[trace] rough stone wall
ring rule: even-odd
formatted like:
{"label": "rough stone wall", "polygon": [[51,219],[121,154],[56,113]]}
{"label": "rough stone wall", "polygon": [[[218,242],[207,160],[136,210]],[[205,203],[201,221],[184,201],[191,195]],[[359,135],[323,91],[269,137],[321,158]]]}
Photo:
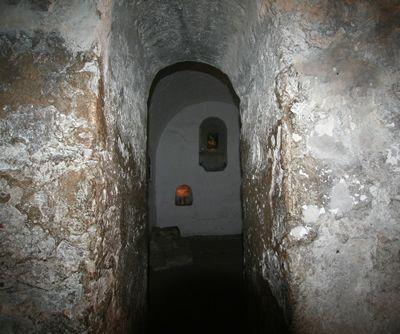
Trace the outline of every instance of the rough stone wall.
{"label": "rough stone wall", "polygon": [[367,1],[311,2],[282,1],[275,4],[283,37],[281,46],[284,56],[283,67],[276,79],[276,97],[283,112],[281,161],[284,171],[283,186],[288,214],[285,221],[287,233],[281,243],[286,255],[285,263],[288,267],[293,329],[300,333],[397,333],[400,329],[400,318],[397,310],[400,306],[400,258],[399,145],[399,106],[400,36],[399,31],[400,5],[393,1],[371,2]]}
{"label": "rough stone wall", "polygon": [[[340,2],[320,1],[276,1],[264,4],[259,11],[267,16],[252,28],[257,47],[252,49],[253,58],[243,60],[241,64],[250,64],[251,82],[245,95],[234,79],[241,100],[242,120],[243,199],[245,219],[245,256],[247,281],[261,308],[268,309],[263,299],[266,281],[285,313],[286,318],[295,333],[397,333],[400,327],[399,304],[400,260],[399,220],[400,216],[398,152],[399,134],[399,86],[399,5],[391,1],[377,3],[365,1]],[[259,319],[259,326],[268,326]]]}
{"label": "rough stone wall", "polygon": [[333,333],[338,332],[398,332],[399,318],[394,310],[398,308],[399,252],[398,154],[399,6],[395,1],[306,1],[279,0],[275,1],[179,1],[173,2],[151,1],[136,3],[138,36],[146,54],[147,68],[150,73],[177,61],[188,60],[203,61],[219,68],[229,75],[241,100],[243,181],[245,225],[245,264],[248,281],[254,292],[261,292],[268,283],[295,332]]}
{"label": "rough stone wall", "polygon": [[[120,164],[119,191],[121,202],[121,217],[120,221],[121,241],[120,259],[118,265],[118,276],[120,280],[117,289],[119,307],[114,324],[126,323],[126,327],[118,328],[118,332],[140,333],[144,332],[147,308],[146,304],[147,292],[148,241],[147,196],[147,182],[146,178],[147,166],[146,156],[147,134],[147,100],[150,84],[144,73],[144,53],[138,38],[135,25],[132,19],[132,2],[114,1],[113,16],[110,40],[107,85],[109,92],[110,115],[113,119],[113,140]],[[106,328],[104,332],[115,332],[116,328]]]}
{"label": "rough stone wall", "polygon": [[[269,284],[294,331],[300,333],[394,333],[399,331],[399,238],[399,19],[399,6],[396,1],[340,0],[295,1],[291,0],[115,1],[112,19],[100,7],[110,2],[74,1],[20,1],[1,3],[1,185],[1,248],[2,264],[1,311],[4,328],[31,328],[41,331],[57,326],[63,330],[75,331],[83,329],[124,331],[129,329],[127,318],[140,327],[145,293],[145,203],[146,101],[152,79],[160,69],[179,61],[201,61],[219,68],[229,76],[241,101],[243,190],[245,225],[245,269],[250,288],[257,292],[261,307],[265,306],[262,293]],[[100,47],[108,40],[107,30],[111,20],[110,48]]]}
{"label": "rough stone wall", "polygon": [[[156,226],[165,227],[173,225],[179,228],[180,234],[184,237],[192,235],[226,235],[241,234],[242,226],[240,191],[241,180],[240,175],[239,142],[239,114],[236,105],[218,102],[209,101],[198,104],[194,104],[179,111],[166,126],[162,134],[158,145],[153,178],[155,182],[157,218]],[[216,117],[223,121],[227,130],[227,166],[223,171],[215,172],[207,172],[199,163],[199,128],[202,122],[209,117]],[[176,207],[175,202],[175,188],[181,184],[187,184],[191,187],[193,194],[193,202],[191,206]]]}
{"label": "rough stone wall", "polygon": [[[250,98],[250,103],[257,105],[255,115],[260,114],[260,109],[269,110],[267,134],[258,128],[251,115],[248,122],[249,127],[256,126],[254,138],[265,138],[263,142],[249,142],[245,127],[242,132],[244,143],[244,204],[247,229],[245,239],[247,277],[256,293],[262,292],[264,281],[268,282],[294,332],[299,333],[397,333],[400,327],[400,319],[398,314],[400,273],[399,254],[399,170],[398,166],[399,116],[398,84],[399,80],[399,6],[390,1],[377,4],[365,1],[337,2],[278,1],[270,4],[268,11],[273,18],[272,23],[280,37],[276,44],[280,62],[274,69],[275,79],[268,82],[274,87],[275,101],[260,102],[259,97]],[[262,84],[255,85],[255,91],[262,95]],[[241,115],[246,124],[246,109]]]}
{"label": "rough stone wall", "polygon": [[124,104],[115,105],[114,92],[110,83],[108,43],[111,20],[111,3],[107,1],[3,1],[0,6],[0,134],[0,255],[1,259],[0,288],[0,328],[9,333],[33,332],[69,333],[80,332],[125,332],[142,322],[146,276],[145,205],[143,198],[145,191],[143,163],[136,160],[131,148],[120,139],[115,124],[121,119],[114,109]]}

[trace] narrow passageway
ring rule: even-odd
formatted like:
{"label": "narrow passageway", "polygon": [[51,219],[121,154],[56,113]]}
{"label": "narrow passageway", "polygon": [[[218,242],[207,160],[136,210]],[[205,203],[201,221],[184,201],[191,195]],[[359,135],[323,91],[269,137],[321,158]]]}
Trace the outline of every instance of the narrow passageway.
{"label": "narrow passageway", "polygon": [[400,0],[0,0],[0,333],[143,334],[149,324],[152,333],[285,333],[285,322],[292,333],[400,334],[400,57]]}
{"label": "narrow passageway", "polygon": [[[149,287],[149,328],[151,333],[257,333],[256,328],[270,328],[271,333],[284,333],[283,319],[270,292],[265,290],[266,301],[262,304],[244,289],[241,185],[239,100],[227,76],[216,68],[204,63],[185,62],[172,65],[159,72],[153,82],[149,98],[149,212],[151,229]],[[266,308],[276,312],[262,321],[256,317]]]}
{"label": "narrow passageway", "polygon": [[239,132],[238,99],[226,75],[206,64],[186,62],[174,65],[162,71],[154,81],[149,102],[150,218],[152,229],[150,246],[149,301],[149,326],[151,333],[241,333],[244,327],[243,272],[242,268],[243,258],[241,230],[242,226],[240,191]]}

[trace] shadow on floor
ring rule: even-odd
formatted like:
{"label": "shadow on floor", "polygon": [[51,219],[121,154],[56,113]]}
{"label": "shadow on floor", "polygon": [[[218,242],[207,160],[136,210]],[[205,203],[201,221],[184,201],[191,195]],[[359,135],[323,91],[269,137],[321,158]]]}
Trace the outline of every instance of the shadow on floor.
{"label": "shadow on floor", "polygon": [[[193,259],[193,263],[157,271],[152,270],[150,274],[150,301],[149,305],[150,317],[149,329],[151,334],[206,333],[258,333],[245,324],[245,316],[242,273],[242,247],[241,236],[229,236],[225,237],[196,237],[186,238]],[[286,333],[282,329],[278,331],[274,330],[268,333]]]}

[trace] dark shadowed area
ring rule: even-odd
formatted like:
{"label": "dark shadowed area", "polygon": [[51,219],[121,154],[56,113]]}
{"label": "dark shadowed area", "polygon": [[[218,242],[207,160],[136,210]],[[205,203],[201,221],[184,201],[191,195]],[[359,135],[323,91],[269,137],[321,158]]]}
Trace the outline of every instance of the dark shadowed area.
{"label": "dark shadowed area", "polygon": [[[154,334],[169,333],[259,333],[256,324],[247,320],[254,319],[254,312],[261,312],[256,308],[260,305],[254,304],[255,299],[247,295],[244,287],[242,265],[242,239],[240,235],[229,236],[193,237],[184,238],[188,246],[183,252],[188,253],[186,258],[191,256],[194,261],[190,264],[175,266],[161,270],[150,270],[150,302],[149,306],[150,314],[149,323],[150,333]],[[270,329],[267,333],[287,333],[287,329],[282,315],[278,309],[276,302],[270,293],[266,297],[270,305],[269,311],[263,321],[267,322]],[[245,305],[245,300],[253,304]]]}

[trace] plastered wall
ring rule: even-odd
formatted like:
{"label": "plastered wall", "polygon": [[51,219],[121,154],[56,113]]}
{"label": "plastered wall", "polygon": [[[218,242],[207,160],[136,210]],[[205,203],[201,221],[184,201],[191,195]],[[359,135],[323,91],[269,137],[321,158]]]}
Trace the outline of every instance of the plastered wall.
{"label": "plastered wall", "polygon": [[[204,103],[188,106],[181,110],[166,126],[162,134],[157,148],[155,172],[156,210],[156,225],[161,227],[170,226],[178,226],[183,236],[194,235],[209,235],[240,234],[242,226],[240,191],[239,136],[239,127],[238,110],[234,105],[218,102],[202,102]],[[228,142],[227,147],[228,164],[224,171],[208,172],[199,164],[199,128],[202,121],[209,117],[217,117],[225,122],[227,129]],[[194,201],[191,206],[175,207],[175,188],[182,184],[187,184],[192,188]]]}

